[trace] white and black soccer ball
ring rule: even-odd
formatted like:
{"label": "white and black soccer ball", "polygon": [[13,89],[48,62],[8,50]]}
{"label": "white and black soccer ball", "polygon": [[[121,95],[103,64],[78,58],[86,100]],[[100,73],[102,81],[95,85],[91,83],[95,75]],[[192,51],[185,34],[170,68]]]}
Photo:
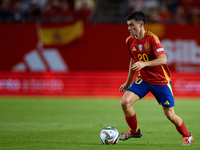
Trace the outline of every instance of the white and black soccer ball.
{"label": "white and black soccer ball", "polygon": [[113,127],[107,127],[103,129],[102,130],[100,133],[100,139],[103,144],[111,144],[112,145],[117,143],[119,139],[119,134],[117,130]]}

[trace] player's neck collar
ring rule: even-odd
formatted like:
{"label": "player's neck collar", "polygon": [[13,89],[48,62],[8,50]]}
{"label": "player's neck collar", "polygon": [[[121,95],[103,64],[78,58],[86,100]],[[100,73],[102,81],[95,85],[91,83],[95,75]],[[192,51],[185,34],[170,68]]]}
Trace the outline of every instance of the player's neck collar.
{"label": "player's neck collar", "polygon": [[144,38],[145,36],[146,38],[147,30],[142,30],[145,32],[140,34],[144,34],[140,37],[142,38],[138,38],[137,36],[134,37],[138,40],[140,40]]}

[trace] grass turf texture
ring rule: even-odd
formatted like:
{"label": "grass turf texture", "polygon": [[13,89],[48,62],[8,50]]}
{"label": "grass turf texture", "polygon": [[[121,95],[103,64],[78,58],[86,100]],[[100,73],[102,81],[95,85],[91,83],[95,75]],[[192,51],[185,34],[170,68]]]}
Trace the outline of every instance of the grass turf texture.
{"label": "grass turf texture", "polygon": [[107,126],[114,126],[120,133],[129,130],[124,118],[120,105],[120,99],[79,99],[57,98],[0,98],[0,149],[3,150],[81,150],[114,150],[130,149],[139,150],[141,149],[146,150],[179,150],[179,149],[183,150],[187,149],[198,150],[200,149],[200,131],[199,126],[200,122],[199,115],[199,111],[200,101],[190,100],[180,100],[176,101],[175,111],[184,121],[188,129],[193,135],[195,139],[193,143],[189,146],[182,146],[182,137],[175,129],[174,125],[165,117],[161,106],[154,100],[146,100],[138,101],[133,105],[136,111],[139,125],[144,135],[139,139],[135,139],[133,138],[126,141],[120,141],[115,145],[104,145],[100,142],[99,135],[102,129]]}

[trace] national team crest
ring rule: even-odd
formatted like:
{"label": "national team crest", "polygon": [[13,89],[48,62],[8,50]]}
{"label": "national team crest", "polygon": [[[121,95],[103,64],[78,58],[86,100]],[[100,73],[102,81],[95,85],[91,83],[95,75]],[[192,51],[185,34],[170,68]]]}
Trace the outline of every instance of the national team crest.
{"label": "national team crest", "polygon": [[151,44],[148,43],[144,44],[145,51],[150,51],[150,45]]}
{"label": "national team crest", "polygon": [[138,45],[138,47],[141,53],[142,49],[142,45],[140,45],[142,44]]}

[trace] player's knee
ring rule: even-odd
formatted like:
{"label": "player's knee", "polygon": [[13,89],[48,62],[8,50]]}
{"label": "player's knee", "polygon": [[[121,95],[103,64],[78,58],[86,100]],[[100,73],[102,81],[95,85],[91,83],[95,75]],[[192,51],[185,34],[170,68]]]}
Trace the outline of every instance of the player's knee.
{"label": "player's knee", "polygon": [[127,98],[122,98],[120,103],[123,110],[125,110],[129,107],[131,106],[131,99]]}

